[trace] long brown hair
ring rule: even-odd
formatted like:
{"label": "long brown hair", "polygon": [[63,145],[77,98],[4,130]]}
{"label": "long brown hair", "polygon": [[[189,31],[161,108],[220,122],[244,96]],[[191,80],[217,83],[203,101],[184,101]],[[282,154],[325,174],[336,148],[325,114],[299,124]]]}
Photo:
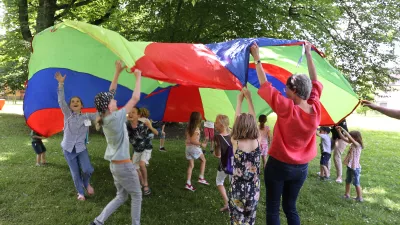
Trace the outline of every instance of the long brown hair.
{"label": "long brown hair", "polygon": [[264,129],[265,125],[265,124],[267,121],[267,116],[263,114],[259,116],[258,121],[260,123],[259,125],[260,129]]}
{"label": "long brown hair", "polygon": [[200,127],[201,121],[202,118],[200,113],[198,112],[192,112],[190,116],[190,118],[187,127],[186,132],[188,133],[190,137],[193,136],[194,132],[195,132],[196,128]]}
{"label": "long brown hair", "polygon": [[257,139],[259,135],[259,133],[255,119],[252,114],[245,113],[241,113],[236,119],[233,127],[232,134],[232,139],[236,140],[245,139]]}
{"label": "long brown hair", "polygon": [[140,108],[138,111],[139,116],[147,118],[149,118],[150,114],[149,110],[145,108]]}
{"label": "long brown hair", "polygon": [[349,133],[354,140],[358,142],[361,146],[363,148],[364,148],[363,141],[361,134],[359,131],[350,131]]}

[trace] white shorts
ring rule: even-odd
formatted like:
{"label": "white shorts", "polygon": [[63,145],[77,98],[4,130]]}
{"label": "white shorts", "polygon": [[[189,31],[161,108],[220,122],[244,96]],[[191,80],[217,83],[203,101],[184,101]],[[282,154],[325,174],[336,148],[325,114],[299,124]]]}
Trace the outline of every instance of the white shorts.
{"label": "white shorts", "polygon": [[224,181],[227,176],[229,175],[227,174],[223,171],[217,171],[216,181],[216,185],[218,186],[222,185],[222,186],[224,185]]}
{"label": "white shorts", "polygon": [[192,160],[197,159],[203,154],[203,153],[201,148],[197,146],[186,146],[186,159],[189,160],[194,159]]}
{"label": "white shorts", "polygon": [[149,164],[149,161],[151,157],[152,150],[145,150],[142,152],[134,152],[133,158],[133,162],[131,162],[137,166],[138,169],[139,167],[139,163],[140,161],[144,161],[146,165]]}

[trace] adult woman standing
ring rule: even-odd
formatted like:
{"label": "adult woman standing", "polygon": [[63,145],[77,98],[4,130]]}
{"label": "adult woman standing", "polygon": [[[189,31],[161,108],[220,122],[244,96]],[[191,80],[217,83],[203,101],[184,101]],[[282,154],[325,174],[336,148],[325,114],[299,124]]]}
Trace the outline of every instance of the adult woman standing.
{"label": "adult woman standing", "polygon": [[280,224],[279,215],[280,200],[282,195],[282,206],[287,218],[288,225],[300,224],[300,219],[296,209],[296,201],[301,188],[307,176],[308,164],[317,154],[317,150],[315,134],[321,118],[321,104],[319,99],[322,91],[322,84],[318,82],[315,67],[312,60],[311,51],[311,44],[306,41],[305,46],[309,75],[309,77],[303,74],[293,75],[288,78],[285,91],[288,98],[286,98],[268,82],[260,61],[259,49],[256,43],[251,48],[251,53],[255,61],[257,74],[259,80],[260,86],[258,93],[271,107],[278,117],[274,130],[272,145],[269,151],[269,158],[265,170],[265,180],[267,196],[267,224]]}

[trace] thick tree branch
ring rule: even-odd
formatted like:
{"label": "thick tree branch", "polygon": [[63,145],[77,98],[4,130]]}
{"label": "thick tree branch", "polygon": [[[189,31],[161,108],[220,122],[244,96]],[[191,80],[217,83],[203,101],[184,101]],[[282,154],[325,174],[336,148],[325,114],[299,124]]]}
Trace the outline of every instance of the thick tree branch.
{"label": "thick tree branch", "polygon": [[95,25],[99,25],[105,22],[109,19],[112,14],[113,10],[117,8],[118,4],[118,0],[114,0],[113,4],[112,5],[102,17],[98,19],[91,21],[89,21],[89,23]]}
{"label": "thick tree branch", "polygon": [[86,0],[76,3],[75,4],[76,0],[71,0],[71,3],[67,4],[58,5],[57,8],[57,10],[66,9],[74,8],[86,5],[94,1],[95,0]]}
{"label": "thick tree branch", "polygon": [[19,0],[18,2],[18,6],[20,29],[22,35],[24,40],[31,42],[32,40],[32,34],[29,27],[29,26],[28,5],[27,0]]}

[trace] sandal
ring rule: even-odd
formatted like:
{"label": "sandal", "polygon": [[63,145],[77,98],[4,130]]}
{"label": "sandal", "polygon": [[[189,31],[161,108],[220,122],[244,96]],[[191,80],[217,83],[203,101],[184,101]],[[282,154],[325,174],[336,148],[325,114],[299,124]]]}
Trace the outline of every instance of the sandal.
{"label": "sandal", "polygon": [[[151,194],[151,190],[148,186],[144,186],[143,189],[143,194],[146,196]],[[144,189],[147,188],[147,190]]]}

